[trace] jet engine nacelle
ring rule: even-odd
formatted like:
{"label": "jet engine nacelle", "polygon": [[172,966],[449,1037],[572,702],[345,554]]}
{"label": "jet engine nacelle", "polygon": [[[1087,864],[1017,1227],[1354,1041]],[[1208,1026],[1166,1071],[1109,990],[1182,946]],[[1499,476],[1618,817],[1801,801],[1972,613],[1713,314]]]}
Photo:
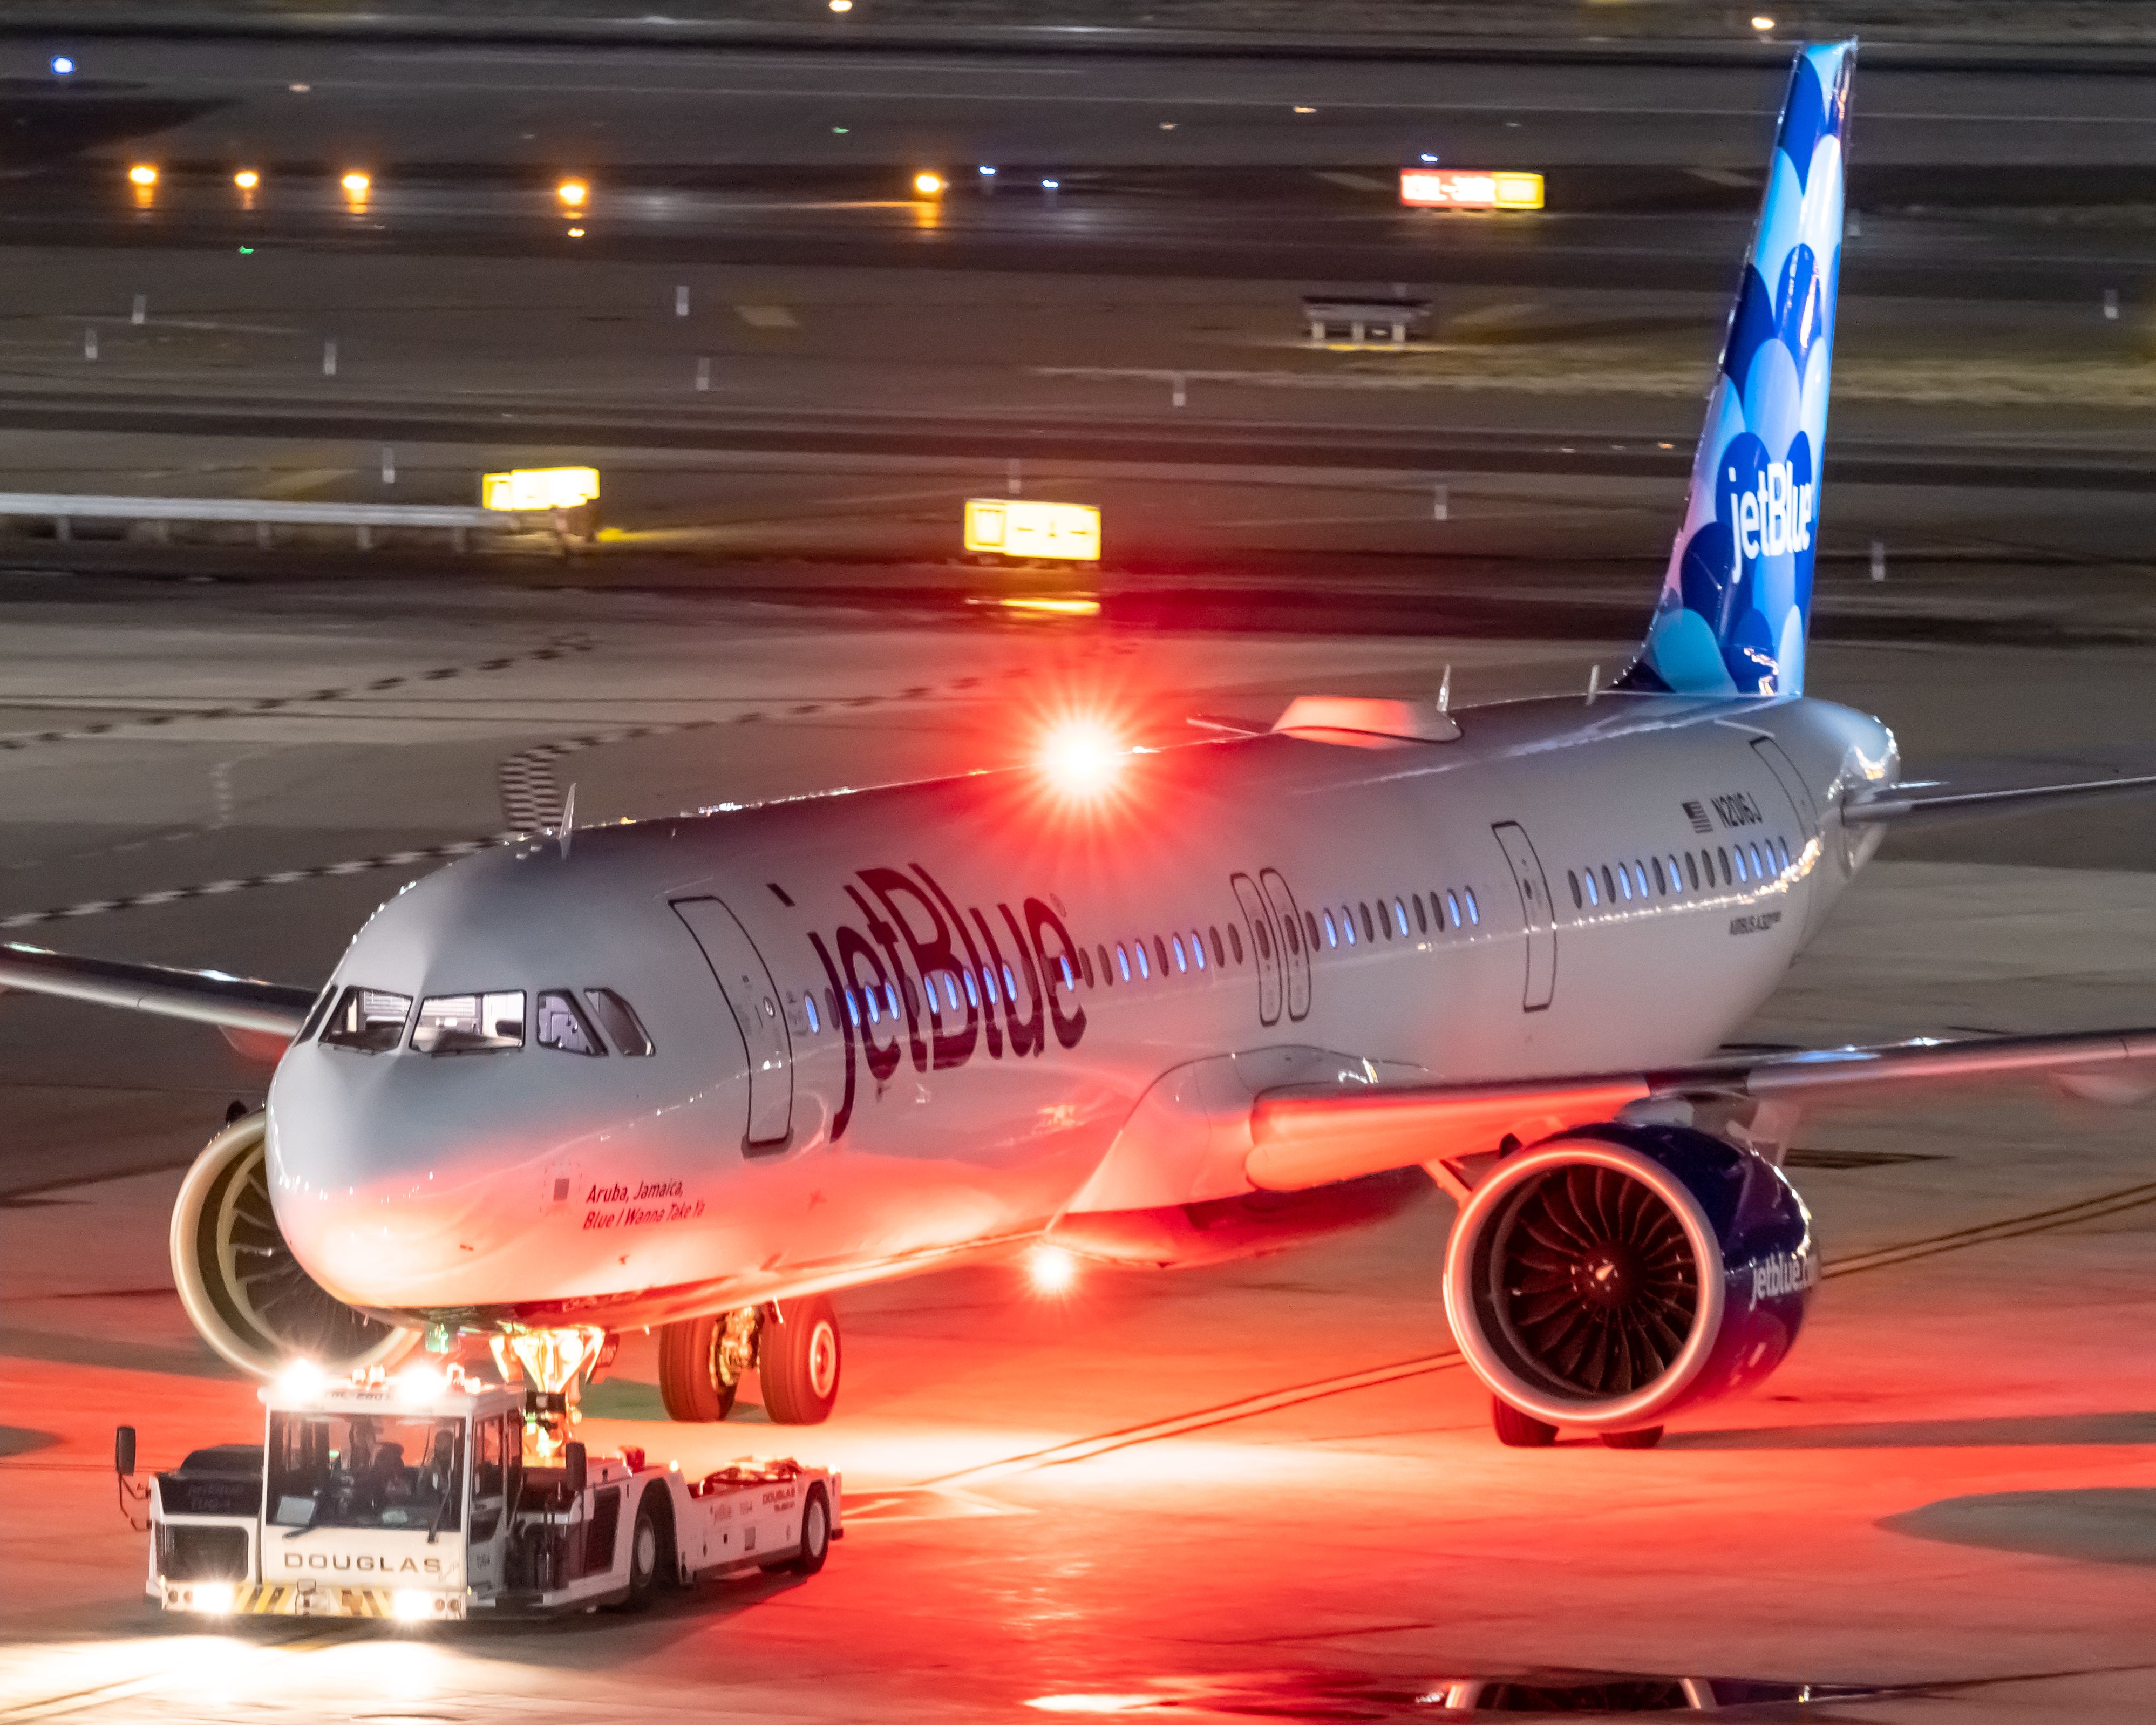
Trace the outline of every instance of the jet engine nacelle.
{"label": "jet engine nacelle", "polygon": [[268,1378],[296,1358],[305,1358],[331,1373],[393,1362],[420,1340],[418,1331],[393,1326],[339,1302],[314,1281],[292,1255],[272,1209],[266,1174],[266,1111],[258,1111],[229,1123],[201,1153],[182,1183],[171,1224],[170,1248],[174,1277],[185,1311],[198,1331],[220,1357],[251,1375]]}
{"label": "jet engine nacelle", "polygon": [[1469,1364],[1499,1399],[1549,1425],[1614,1432],[1656,1426],[1670,1414],[1759,1382],[1778,1366],[1794,1343],[1818,1273],[1808,1211],[1781,1171],[1758,1154],[1689,1127],[1612,1124],[1578,1128],[1503,1159],[1469,1195],[1448,1246],[1443,1291],[1453,1333]]}

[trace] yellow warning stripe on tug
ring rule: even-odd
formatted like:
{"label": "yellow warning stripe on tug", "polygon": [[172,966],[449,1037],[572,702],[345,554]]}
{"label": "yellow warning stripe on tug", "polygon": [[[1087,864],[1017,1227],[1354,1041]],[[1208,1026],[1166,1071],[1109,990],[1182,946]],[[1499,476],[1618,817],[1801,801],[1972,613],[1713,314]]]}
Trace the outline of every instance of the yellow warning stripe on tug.
{"label": "yellow warning stripe on tug", "polygon": [[236,1591],[233,1609],[235,1613],[251,1615],[315,1615],[388,1619],[394,1615],[391,1592],[383,1589],[315,1587],[307,1590],[288,1584],[244,1585]]}

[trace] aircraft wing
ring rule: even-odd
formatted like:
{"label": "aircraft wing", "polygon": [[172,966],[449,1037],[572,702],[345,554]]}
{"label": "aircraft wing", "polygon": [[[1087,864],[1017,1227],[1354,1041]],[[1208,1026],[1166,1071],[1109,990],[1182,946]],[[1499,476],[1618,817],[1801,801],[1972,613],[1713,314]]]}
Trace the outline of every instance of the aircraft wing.
{"label": "aircraft wing", "polygon": [[216,971],[197,971],[78,957],[13,943],[0,944],[0,988],[51,995],[213,1024],[224,1030],[288,1040],[298,1031],[315,998],[314,990],[234,977]]}
{"label": "aircraft wing", "polygon": [[1846,824],[1897,824],[1946,817],[2013,813],[2025,808],[2114,795],[2156,792],[2156,774],[2145,773],[2034,785],[1957,788],[1951,782],[1908,782],[1855,790],[1842,802],[1841,816]]}
{"label": "aircraft wing", "polygon": [[2156,1060],[2156,1028],[1933,1040],[1719,1059],[1683,1066],[1536,1082],[1454,1086],[1296,1086],[1265,1092],[1253,1104],[1245,1175],[1262,1189],[1294,1190],[1414,1164],[1431,1165],[1492,1153],[1507,1135],[1526,1142],[1615,1117],[1620,1109],[1655,1097],[1719,1096],[1794,1101],[1854,1087],[2041,1072],[2056,1076],[2067,1087],[2098,1100],[2133,1100],[2156,1091],[2156,1064],[2138,1084],[2131,1069]]}

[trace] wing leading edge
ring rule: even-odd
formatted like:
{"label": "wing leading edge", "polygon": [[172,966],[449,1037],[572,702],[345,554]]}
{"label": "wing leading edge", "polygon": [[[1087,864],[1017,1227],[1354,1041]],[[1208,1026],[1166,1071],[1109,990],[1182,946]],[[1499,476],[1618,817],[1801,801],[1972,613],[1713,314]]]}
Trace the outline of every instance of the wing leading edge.
{"label": "wing leading edge", "polygon": [[[1291,1191],[1416,1163],[1442,1164],[1494,1152],[1508,1136],[1525,1143],[1614,1117],[1620,1110],[1660,1098],[1709,1096],[1788,1101],[1858,1086],[2038,1073],[2053,1074],[2076,1092],[2102,1100],[2130,1100],[2156,1089],[2156,1028],[2040,1035],[1915,1041],[1712,1061],[1627,1074],[1608,1074],[1525,1084],[1327,1089],[1295,1087],[1261,1094],[1253,1106],[1246,1177],[1260,1189]],[[2146,1086],[2132,1084],[2121,1069],[2147,1063],[2152,1070]]]}
{"label": "wing leading edge", "polygon": [[288,1040],[298,1031],[315,998],[313,991],[225,974],[78,957],[13,943],[0,944],[0,988],[49,995],[212,1024],[222,1029]]}
{"label": "wing leading edge", "polygon": [[1842,804],[1842,820],[1850,824],[1895,824],[1953,817],[2010,814],[2020,809],[2120,794],[2147,794],[2156,791],[2156,774],[2132,775],[2035,785],[1958,789],[1949,782],[1903,782],[1855,791]]}

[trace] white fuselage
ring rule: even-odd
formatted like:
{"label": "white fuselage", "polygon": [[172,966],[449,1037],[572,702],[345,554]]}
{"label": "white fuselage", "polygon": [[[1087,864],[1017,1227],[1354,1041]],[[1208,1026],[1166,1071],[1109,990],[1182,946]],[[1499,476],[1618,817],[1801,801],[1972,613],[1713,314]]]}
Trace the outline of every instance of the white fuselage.
{"label": "white fuselage", "polygon": [[[1000,773],[580,833],[569,848],[538,838],[457,863],[393,899],[358,935],[331,982],[410,998],[521,992],[613,990],[634,1008],[653,1052],[588,1055],[537,1045],[443,1055],[398,1049],[374,1054],[302,1040],[283,1058],[270,1092],[270,1174],[279,1220],[302,1264],[338,1297],[384,1313],[642,1324],[875,1278],[1040,1234],[1081,1196],[1146,1092],[1176,1069],[1223,1055],[1302,1049],[1359,1064],[1365,1076],[1441,1083],[1646,1070],[1707,1055],[1758,1008],[1870,849],[1834,816],[1845,787],[1894,777],[1894,742],[1879,721],[1815,700],[1743,701],[1625,695],[1467,710],[1456,742],[1374,746],[1282,734],[1127,756],[1105,790],[1071,796],[1034,772]],[[1163,1204],[1221,1195],[1218,1166],[1204,1190],[1155,1192]]]}

